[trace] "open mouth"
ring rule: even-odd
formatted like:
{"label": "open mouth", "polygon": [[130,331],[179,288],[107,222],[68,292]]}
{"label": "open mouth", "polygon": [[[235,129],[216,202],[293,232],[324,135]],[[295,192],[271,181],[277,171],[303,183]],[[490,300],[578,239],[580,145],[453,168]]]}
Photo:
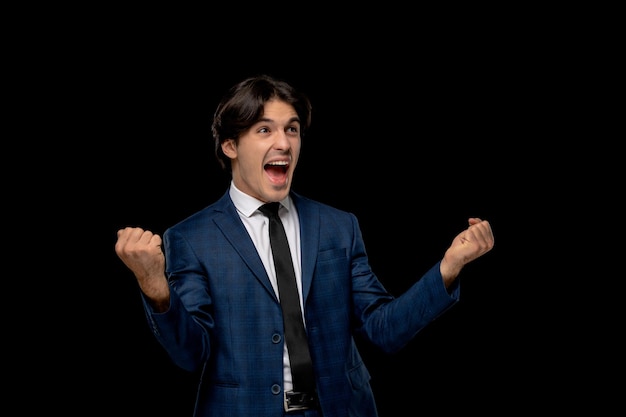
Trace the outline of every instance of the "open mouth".
{"label": "open mouth", "polygon": [[277,162],[272,162],[265,165],[264,168],[269,177],[274,181],[281,181],[285,178],[287,171],[289,167],[289,163],[286,161],[275,161]]}

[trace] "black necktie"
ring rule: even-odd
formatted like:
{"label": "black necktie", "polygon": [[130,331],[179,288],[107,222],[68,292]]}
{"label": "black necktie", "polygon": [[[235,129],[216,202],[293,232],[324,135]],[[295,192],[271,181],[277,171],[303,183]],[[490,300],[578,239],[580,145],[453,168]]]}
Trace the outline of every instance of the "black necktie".
{"label": "black necktie", "polygon": [[308,345],[307,337],[302,317],[302,311],[300,307],[300,301],[289,245],[282,222],[278,216],[279,202],[265,204],[258,209],[269,218],[269,233],[278,284],[280,303],[282,308],[286,341],[288,349],[291,367],[293,383],[295,392],[314,392],[315,386],[313,370]]}

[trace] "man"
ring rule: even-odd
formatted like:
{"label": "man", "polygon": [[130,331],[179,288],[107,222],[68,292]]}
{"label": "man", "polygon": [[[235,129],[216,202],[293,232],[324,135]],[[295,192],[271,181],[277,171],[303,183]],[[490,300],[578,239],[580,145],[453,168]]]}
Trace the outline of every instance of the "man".
{"label": "man", "polygon": [[[353,339],[356,333],[390,354],[402,348],[423,328],[456,303],[460,292],[458,275],[466,264],[492,250],[495,241],[488,221],[470,217],[469,227],[457,235],[441,258],[399,298],[388,293],[371,269],[356,216],[304,197],[291,189],[303,138],[312,121],[310,100],[286,83],[264,75],[246,79],[232,88],[218,105],[212,127],[218,161],[232,174],[231,186],[219,200],[165,231],[163,238],[143,228],[129,227],[119,230],[115,252],[135,276],[141,290],[148,321],[155,336],[177,365],[191,372],[202,369],[194,416],[276,417],[280,416],[375,417],[377,413],[368,373]],[[294,389],[293,355],[298,348],[287,349],[285,330],[276,271],[269,235],[270,219],[261,211],[267,202],[280,202],[279,216],[286,232],[298,288],[313,376],[312,387],[302,391]]]}

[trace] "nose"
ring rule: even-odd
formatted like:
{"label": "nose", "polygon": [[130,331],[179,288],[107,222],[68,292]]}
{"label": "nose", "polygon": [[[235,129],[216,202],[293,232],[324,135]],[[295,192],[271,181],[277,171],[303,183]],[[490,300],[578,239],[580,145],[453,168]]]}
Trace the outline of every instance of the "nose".
{"label": "nose", "polygon": [[283,131],[278,131],[275,138],[274,147],[277,149],[288,149],[291,147],[291,143],[287,134]]}

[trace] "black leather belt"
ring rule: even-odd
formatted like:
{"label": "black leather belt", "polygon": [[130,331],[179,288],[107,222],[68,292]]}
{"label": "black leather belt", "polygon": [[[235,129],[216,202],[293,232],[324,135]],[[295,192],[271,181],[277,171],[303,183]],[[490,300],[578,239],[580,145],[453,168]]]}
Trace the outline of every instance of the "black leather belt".
{"label": "black leather belt", "polygon": [[297,392],[291,391],[289,392],[285,392],[285,399],[284,404],[286,412],[316,409],[318,408],[318,401],[316,393],[301,392]]}

